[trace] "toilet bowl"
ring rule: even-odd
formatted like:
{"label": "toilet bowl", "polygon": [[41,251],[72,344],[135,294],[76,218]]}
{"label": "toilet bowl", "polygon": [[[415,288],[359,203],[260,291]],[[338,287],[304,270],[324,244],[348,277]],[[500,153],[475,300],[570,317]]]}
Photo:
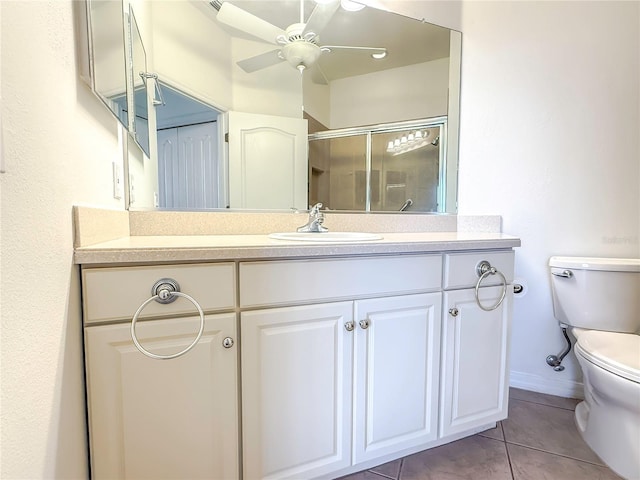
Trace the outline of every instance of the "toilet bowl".
{"label": "toilet bowl", "polygon": [[576,424],[584,440],[599,457],[617,473],[626,479],[640,479],[640,335],[591,330],[578,333],[575,349],[577,359],[582,368],[585,400],[576,406],[575,417]]}
{"label": "toilet bowl", "polygon": [[551,277],[554,315],[563,327],[568,327],[576,338],[575,353],[583,374],[584,401],[577,405],[575,413],[576,425],[586,443],[613,471],[627,479],[640,480],[640,334],[640,259],[614,259],[575,257],[552,257],[549,262]]}

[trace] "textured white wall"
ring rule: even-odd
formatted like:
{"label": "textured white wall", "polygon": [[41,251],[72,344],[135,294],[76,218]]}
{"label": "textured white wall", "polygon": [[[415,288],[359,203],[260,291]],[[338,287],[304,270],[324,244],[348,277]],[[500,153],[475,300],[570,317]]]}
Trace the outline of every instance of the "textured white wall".
{"label": "textured white wall", "polygon": [[285,61],[253,73],[247,73],[238,66],[236,62],[248,59],[276,48],[261,42],[234,37],[231,41],[231,71],[233,87],[233,102],[231,110],[261,114],[298,118],[302,118],[302,77],[298,71]]}
{"label": "textured white wall", "polygon": [[459,184],[459,214],[498,214],[503,216],[503,231],[521,237],[523,246],[516,252],[516,273],[528,286],[527,294],[515,301],[511,364],[512,385],[563,395],[581,393],[581,373],[572,353],[565,361],[566,370],[558,374],[545,364],[547,354],[557,354],[565,345],[552,311],[550,287],[546,264],[551,255],[581,255],[623,257],[640,257],[640,71],[640,2],[591,1],[587,2],[468,1],[463,2],[372,0],[368,2],[418,18],[424,17],[463,32]]}
{"label": "textured white wall", "polygon": [[[386,70],[378,72],[335,80],[330,85],[330,122],[329,127],[333,129],[392,122],[447,115],[447,94],[449,75],[449,58]],[[402,85],[404,89],[398,90],[397,85]]]}
{"label": "textured white wall", "polygon": [[[515,303],[512,367],[514,378],[539,390],[564,391],[580,377],[572,361],[564,374],[553,373],[543,360],[563,345],[552,313],[546,263],[552,254],[638,255],[640,205],[639,192],[639,15],[637,2],[467,2],[461,10],[459,2],[387,2],[463,32],[462,113],[461,119],[460,214],[503,214],[505,231],[521,237],[524,245],[517,251],[517,274],[527,280],[529,292]],[[8,173],[0,174],[2,229],[1,281],[2,309],[1,445],[0,478],[86,478],[86,454],[83,413],[80,315],[76,271],[72,264],[71,206],[76,203],[123,209],[122,201],[111,200],[111,161],[118,156],[116,121],[78,79],[75,69],[71,1],[0,1],[2,53],[2,147]]]}
{"label": "textured white wall", "polygon": [[72,204],[81,204],[123,209],[122,202],[111,199],[111,161],[121,158],[117,137],[117,121],[77,77],[71,1],[1,1],[2,109],[2,146],[7,172],[0,175],[2,223],[1,276],[2,308],[1,389],[1,443],[0,477],[9,479],[86,478],[87,461],[82,364],[82,340],[77,271],[73,264]]}
{"label": "textured white wall", "polygon": [[225,32],[210,18],[213,14],[207,15],[206,9],[215,10],[207,5],[204,10],[188,2],[151,2],[153,38],[148,48],[153,56],[153,68],[161,78],[189,94],[194,95],[220,109],[229,109],[232,105],[232,82],[228,73],[231,66],[231,44],[229,34]]}
{"label": "textured white wall", "polygon": [[551,255],[638,257],[640,228],[640,74],[640,2],[468,2],[463,9],[463,37],[459,207],[460,214],[496,213],[503,216],[503,231],[522,237],[522,247],[516,252],[516,274],[528,283],[528,294],[515,302],[511,364],[512,384],[553,393],[569,393],[582,378],[573,354],[566,360],[567,370],[558,374],[545,364],[545,357],[563,348],[562,336],[553,315],[546,262]]}

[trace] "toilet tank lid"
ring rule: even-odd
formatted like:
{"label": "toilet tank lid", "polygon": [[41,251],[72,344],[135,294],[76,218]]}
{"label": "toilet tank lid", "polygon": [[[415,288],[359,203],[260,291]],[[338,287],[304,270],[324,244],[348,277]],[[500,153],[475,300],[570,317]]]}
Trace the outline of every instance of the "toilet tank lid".
{"label": "toilet tank lid", "polygon": [[640,384],[640,335],[591,330],[582,332],[578,337],[576,348],[587,360],[611,372]]}
{"label": "toilet tank lid", "polygon": [[632,258],[612,258],[584,257],[554,256],[549,259],[549,267],[567,268],[579,270],[621,271],[640,272],[640,259]]}

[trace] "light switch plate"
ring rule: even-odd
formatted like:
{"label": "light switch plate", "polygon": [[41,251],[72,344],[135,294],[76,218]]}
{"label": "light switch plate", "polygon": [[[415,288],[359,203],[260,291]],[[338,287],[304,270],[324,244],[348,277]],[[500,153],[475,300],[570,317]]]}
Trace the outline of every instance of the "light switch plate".
{"label": "light switch plate", "polygon": [[116,162],[112,162],[113,174],[113,197],[116,199],[121,199],[124,193],[124,190],[121,165]]}

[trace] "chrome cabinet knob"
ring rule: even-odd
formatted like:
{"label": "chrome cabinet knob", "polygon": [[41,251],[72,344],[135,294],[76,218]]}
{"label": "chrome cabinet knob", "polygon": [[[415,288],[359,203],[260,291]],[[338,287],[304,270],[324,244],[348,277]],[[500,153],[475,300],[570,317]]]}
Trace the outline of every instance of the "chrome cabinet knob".
{"label": "chrome cabinet knob", "polygon": [[234,342],[233,338],[229,337],[225,337],[222,342],[223,347],[228,349],[229,348],[233,347],[234,343]]}
{"label": "chrome cabinet knob", "polygon": [[454,317],[458,316],[459,312],[459,311],[456,307],[449,309],[449,314]]}
{"label": "chrome cabinet knob", "polygon": [[369,320],[365,319],[359,322],[360,327],[363,329],[367,329],[370,325],[370,324]]}
{"label": "chrome cabinet knob", "polygon": [[349,321],[344,324],[346,331],[350,332],[354,330],[355,326],[354,322],[353,321]]}

